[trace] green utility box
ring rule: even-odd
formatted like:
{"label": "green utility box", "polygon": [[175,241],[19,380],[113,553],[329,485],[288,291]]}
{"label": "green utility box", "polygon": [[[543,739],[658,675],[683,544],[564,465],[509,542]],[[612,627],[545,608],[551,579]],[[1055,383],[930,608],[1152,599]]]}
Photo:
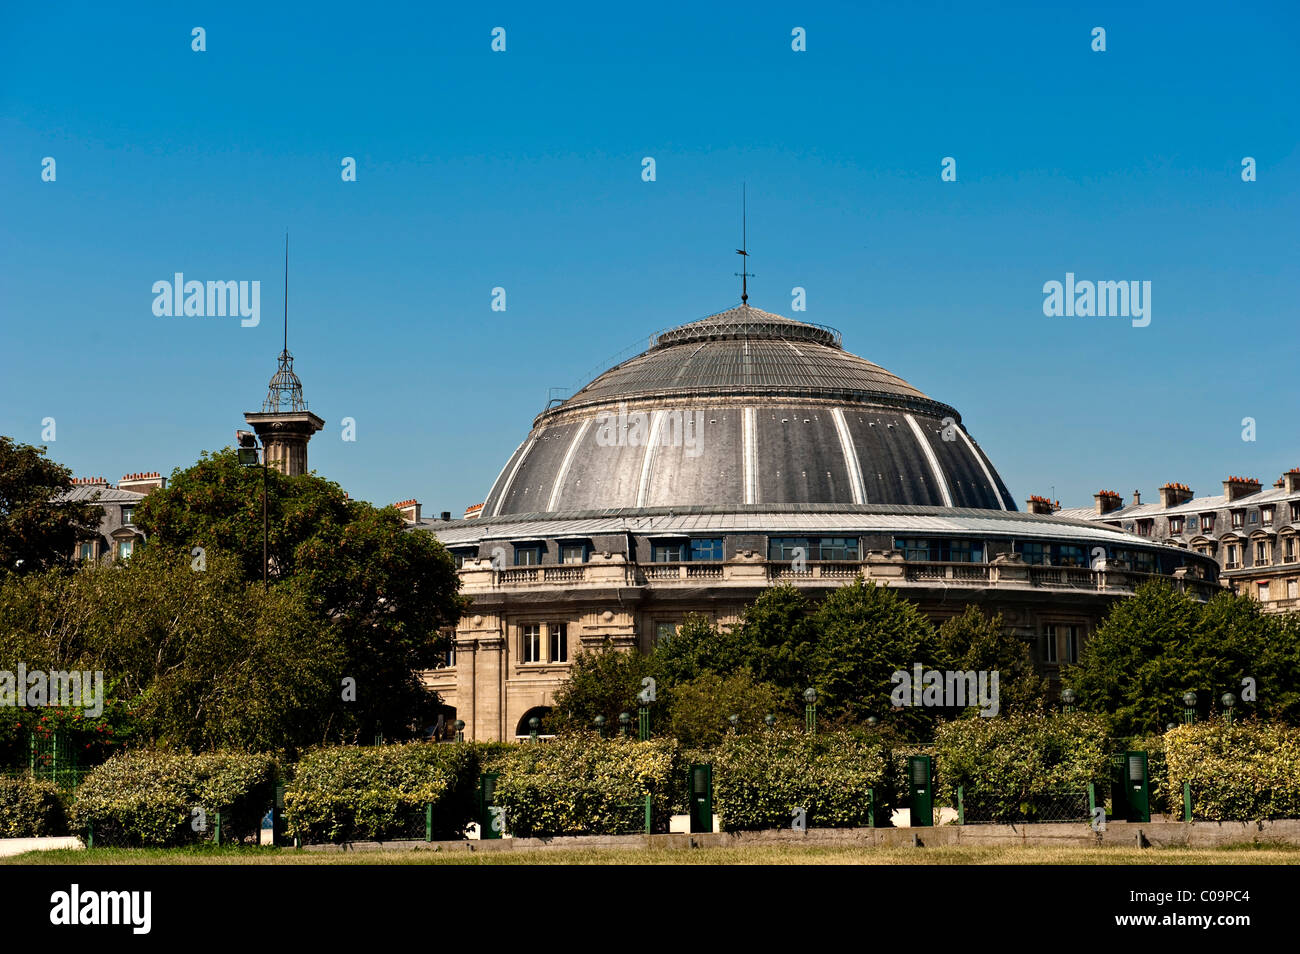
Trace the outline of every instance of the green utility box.
{"label": "green utility box", "polygon": [[692,764],[689,770],[689,789],[688,793],[690,826],[690,833],[709,833],[713,831],[712,765],[708,763]]}
{"label": "green utility box", "polygon": [[505,825],[502,810],[494,806],[495,789],[500,773],[484,773],[479,778],[478,809],[479,839],[502,839]]}
{"label": "green utility box", "polygon": [[909,769],[908,773],[911,796],[911,827],[930,827],[934,825],[932,781],[933,771],[932,756],[924,755],[909,756]]}
{"label": "green utility box", "polygon": [[1150,812],[1150,796],[1148,770],[1148,754],[1144,751],[1127,751],[1112,755],[1112,815],[1118,819],[1133,822],[1149,823],[1151,819]]}

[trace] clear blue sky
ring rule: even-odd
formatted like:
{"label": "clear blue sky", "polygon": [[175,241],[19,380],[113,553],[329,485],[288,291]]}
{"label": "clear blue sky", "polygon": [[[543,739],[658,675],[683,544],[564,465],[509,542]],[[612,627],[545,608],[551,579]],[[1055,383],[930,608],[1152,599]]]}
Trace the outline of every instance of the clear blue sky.
{"label": "clear blue sky", "polygon": [[[290,344],[312,408],[330,423],[311,443],[311,465],[360,497],[381,504],[416,496],[430,512],[478,503],[554,387],[577,388],[611,357],[659,330],[736,304],[740,184],[748,182],[752,305],[791,315],[790,288],[807,288],[807,319],[841,328],[847,346],[960,410],[1018,498],[1053,491],[1067,505],[1086,503],[1098,487],[1149,492],[1168,479],[1211,493],[1230,472],[1271,480],[1300,461],[1297,382],[1300,197],[1300,15],[1295,4],[1007,4],[997,13],[963,4],[632,4],[627,6],[304,4],[295,13],[273,3],[6,5],[0,26],[0,433],[40,444],[42,417],[57,419],[51,454],[82,475],[173,469],[229,442],[245,411],[258,409],[279,350],[282,234],[291,231]],[[1087,279],[1152,281],[1152,323],[1043,316],[1043,283],[1070,272]],[[262,281],[262,322],[153,316],[151,285],[180,271],[195,279]],[[1241,157],[1256,157],[1259,181],[1241,182]],[[942,157],[956,157],[958,182],[940,182]],[[492,287],[507,288],[507,312],[489,310]],[[657,182],[641,181],[641,157],[656,157]],[[358,181],[341,181],[342,157],[357,158]],[[1107,29],[1107,52],[1090,50],[1092,27]],[[791,52],[794,26],[807,28],[807,52]],[[206,28],[207,52],[191,51],[192,27]],[[1241,441],[1241,418],[1257,419],[1257,441]],[[506,28],[507,52],[489,50],[495,26]],[[57,181],[40,181],[44,156],[56,158]],[[341,418],[355,418],[357,441],[341,440]]]}

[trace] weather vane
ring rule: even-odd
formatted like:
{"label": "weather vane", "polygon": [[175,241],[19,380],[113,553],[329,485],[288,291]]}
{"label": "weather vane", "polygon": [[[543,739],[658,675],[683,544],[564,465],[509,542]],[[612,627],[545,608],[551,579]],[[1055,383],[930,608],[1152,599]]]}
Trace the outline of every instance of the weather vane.
{"label": "weather vane", "polygon": [[755,276],[747,271],[747,210],[746,187],[742,182],[742,248],[735,251],[744,258],[743,269],[741,273],[733,273],[742,278],[742,304],[747,305],[747,278]]}

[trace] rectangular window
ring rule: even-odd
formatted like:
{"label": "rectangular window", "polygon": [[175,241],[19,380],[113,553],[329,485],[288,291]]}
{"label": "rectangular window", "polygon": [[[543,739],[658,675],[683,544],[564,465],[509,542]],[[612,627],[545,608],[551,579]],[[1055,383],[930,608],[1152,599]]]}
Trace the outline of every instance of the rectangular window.
{"label": "rectangular window", "polygon": [[541,662],[541,624],[531,624],[522,627],[522,637],[521,658],[524,663],[536,663]]}
{"label": "rectangular window", "polygon": [[1287,580],[1287,599],[1296,599],[1298,594],[1300,591],[1300,582],[1295,579]]}
{"label": "rectangular window", "polygon": [[1234,510],[1231,514],[1232,527],[1239,529],[1244,526],[1245,511],[1241,510]]}
{"label": "rectangular window", "polygon": [[1043,642],[1043,659],[1045,663],[1054,664],[1058,662],[1057,627],[1053,624],[1049,624],[1044,627]]}
{"label": "rectangular window", "polygon": [[586,562],[588,549],[586,544],[580,543],[567,543],[560,546],[561,564],[582,564]]}
{"label": "rectangular window", "polygon": [[1249,515],[1249,523],[1253,524],[1257,523],[1259,519],[1259,515],[1256,511],[1251,511]]}
{"label": "rectangular window", "polygon": [[1290,513],[1290,520],[1293,522],[1300,522],[1300,502],[1296,503],[1292,503],[1289,505]]}
{"label": "rectangular window", "polygon": [[1255,565],[1259,566],[1263,566],[1267,565],[1269,561],[1268,556],[1268,545],[1266,541],[1257,541],[1255,552]]}
{"label": "rectangular window", "polygon": [[125,525],[131,525],[133,521],[134,506],[122,506],[122,523]]}
{"label": "rectangular window", "polygon": [[655,641],[656,645],[665,643],[675,636],[678,628],[677,623],[667,622],[657,622],[655,625]]}
{"label": "rectangular window", "polygon": [[1272,523],[1274,516],[1274,508],[1271,506],[1266,506],[1261,508],[1261,523]]}
{"label": "rectangular window", "polygon": [[1206,535],[1213,533],[1215,525],[1215,514],[1202,514],[1201,517],[1202,530]]}
{"label": "rectangular window", "polygon": [[1089,565],[1085,547],[1072,545],[1058,545],[1055,562],[1057,566],[1072,567],[1085,567]]}
{"label": "rectangular window", "polygon": [[1072,664],[1077,663],[1079,659],[1080,639],[1079,626],[1073,625],[1066,626],[1066,662]]}
{"label": "rectangular window", "polygon": [[1197,517],[1193,516],[1186,517],[1187,529],[1190,531],[1194,531],[1198,529],[1198,522]]}
{"label": "rectangular window", "polygon": [[549,627],[550,654],[549,658],[552,663],[562,663],[568,661],[567,623],[552,623]]}
{"label": "rectangular window", "polygon": [[773,561],[792,561],[800,557],[810,561],[857,561],[859,557],[859,542],[858,538],[832,537],[775,537],[769,539],[769,559]]}
{"label": "rectangular window", "polygon": [[658,542],[652,544],[652,562],[660,563],[671,562],[679,562],[685,560],[685,544],[681,542]]}
{"label": "rectangular window", "polygon": [[1296,539],[1293,535],[1285,538],[1284,550],[1285,556],[1285,562],[1289,563],[1295,561],[1296,545]]}
{"label": "rectangular window", "polygon": [[927,562],[983,562],[983,542],[976,540],[923,539],[912,539],[902,538],[895,541],[896,548],[903,550],[905,560]]}
{"label": "rectangular window", "polygon": [[1239,565],[1238,550],[1238,546],[1234,544],[1229,544],[1226,549],[1225,567],[1229,569],[1237,568]]}
{"label": "rectangular window", "polygon": [[1266,581],[1257,583],[1257,591],[1258,599],[1262,602],[1267,602],[1270,598],[1270,584]]}
{"label": "rectangular window", "polygon": [[1183,531],[1183,517],[1171,517],[1169,520],[1169,531],[1171,535],[1181,534]]}
{"label": "rectangular window", "polygon": [[133,540],[123,540],[118,542],[118,558],[128,558],[132,555],[133,549]]}
{"label": "rectangular window", "polygon": [[1040,542],[1024,542],[1016,541],[1015,546],[1015,552],[1021,553],[1025,563],[1033,565],[1047,565],[1050,561],[1050,549],[1048,545]]}
{"label": "rectangular window", "polygon": [[690,560],[695,561],[722,561],[724,552],[723,538],[695,538],[690,541]]}
{"label": "rectangular window", "polygon": [[515,545],[514,554],[514,562],[516,566],[535,566],[541,563],[543,549],[541,544],[529,544],[527,545]]}
{"label": "rectangular window", "polygon": [[834,537],[830,538],[823,537],[816,540],[816,552],[815,559],[826,561],[855,561],[859,559],[859,542],[857,538]]}
{"label": "rectangular window", "polygon": [[463,568],[466,560],[476,558],[478,551],[467,549],[451,550],[451,553],[456,569]]}
{"label": "rectangular window", "polygon": [[1137,521],[1137,534],[1144,536],[1151,536],[1154,521],[1151,519],[1142,519]]}
{"label": "rectangular window", "polygon": [[79,547],[79,555],[81,560],[94,560],[95,543],[93,542],[82,542]]}

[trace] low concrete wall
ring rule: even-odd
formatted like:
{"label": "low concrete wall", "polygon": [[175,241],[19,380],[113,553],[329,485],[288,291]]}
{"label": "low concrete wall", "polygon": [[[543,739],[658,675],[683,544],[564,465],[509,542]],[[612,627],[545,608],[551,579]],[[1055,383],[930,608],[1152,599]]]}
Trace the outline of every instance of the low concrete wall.
{"label": "low concrete wall", "polygon": [[37,851],[63,849],[80,849],[85,847],[78,837],[39,837],[37,838],[10,838],[0,839],[0,857],[10,856],[32,851]]}
{"label": "low concrete wall", "polygon": [[356,842],[343,845],[306,845],[306,851],[383,851],[388,850],[489,851],[575,849],[699,848],[793,843],[832,846],[874,846],[1011,845],[1209,847],[1251,843],[1283,843],[1300,845],[1300,820],[1279,820],[1254,823],[1224,822],[1153,822],[1147,824],[1109,821],[1104,832],[1095,832],[1085,823],[1005,825],[944,825],[927,828],[892,828],[810,829],[803,833],[786,829],[724,833],[593,836],[566,836],[551,838],[506,838],[498,840]]}

